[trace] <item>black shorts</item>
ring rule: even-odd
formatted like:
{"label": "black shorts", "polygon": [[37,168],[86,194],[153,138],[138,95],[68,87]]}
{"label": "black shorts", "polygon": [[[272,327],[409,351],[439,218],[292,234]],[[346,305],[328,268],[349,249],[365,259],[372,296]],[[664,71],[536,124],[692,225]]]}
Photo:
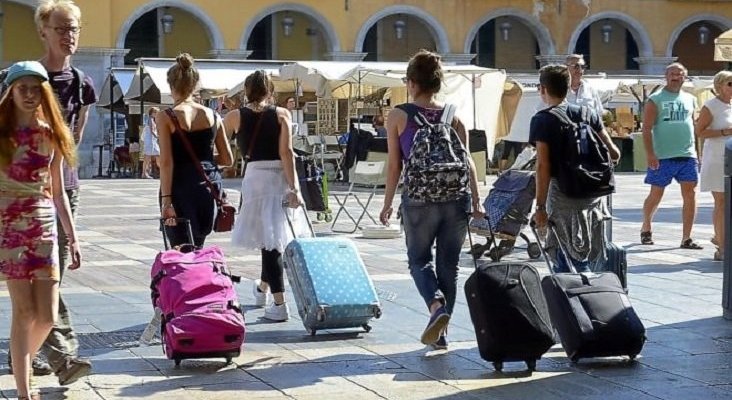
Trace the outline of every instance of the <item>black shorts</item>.
{"label": "black shorts", "polygon": [[519,155],[526,145],[527,143],[504,140],[503,143],[503,150],[501,156],[501,160],[508,160],[511,153],[514,159]]}

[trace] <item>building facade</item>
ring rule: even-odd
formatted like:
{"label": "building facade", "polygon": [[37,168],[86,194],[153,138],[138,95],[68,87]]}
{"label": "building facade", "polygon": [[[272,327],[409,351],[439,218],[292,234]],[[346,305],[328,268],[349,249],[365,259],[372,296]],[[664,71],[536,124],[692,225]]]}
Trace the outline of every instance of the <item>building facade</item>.
{"label": "building facade", "polygon": [[[447,62],[468,63],[504,69],[508,72],[530,72],[549,62],[561,62],[568,53],[584,53],[591,72],[653,74],[661,73],[667,64],[674,60],[684,63],[693,75],[713,74],[727,65],[713,61],[714,39],[732,26],[732,0],[438,0],[286,0],[75,0],[83,12],[81,47],[74,62],[98,82],[102,82],[110,67],[132,64],[137,57],[172,57],[184,50],[199,58],[305,60],[347,60],[404,61],[418,49],[424,48],[440,52]],[[33,9],[37,0],[0,0],[0,59],[3,65],[17,60],[38,58],[43,51],[33,21]],[[103,126],[100,118],[94,115],[89,127],[98,126],[100,133],[89,132],[82,149],[82,163],[92,170],[95,163],[84,152],[90,153],[94,141],[100,142]]]}

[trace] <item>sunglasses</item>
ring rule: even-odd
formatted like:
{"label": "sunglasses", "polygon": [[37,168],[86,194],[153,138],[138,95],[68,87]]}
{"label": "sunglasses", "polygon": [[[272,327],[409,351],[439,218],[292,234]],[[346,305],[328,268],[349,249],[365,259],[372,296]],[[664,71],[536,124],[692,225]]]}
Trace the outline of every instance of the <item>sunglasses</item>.
{"label": "sunglasses", "polygon": [[584,70],[586,66],[578,64],[574,64],[569,66],[570,69],[579,70]]}
{"label": "sunglasses", "polygon": [[66,35],[70,32],[73,36],[79,34],[81,30],[81,26],[69,26],[67,27],[49,27],[52,29],[59,35],[62,36]]}

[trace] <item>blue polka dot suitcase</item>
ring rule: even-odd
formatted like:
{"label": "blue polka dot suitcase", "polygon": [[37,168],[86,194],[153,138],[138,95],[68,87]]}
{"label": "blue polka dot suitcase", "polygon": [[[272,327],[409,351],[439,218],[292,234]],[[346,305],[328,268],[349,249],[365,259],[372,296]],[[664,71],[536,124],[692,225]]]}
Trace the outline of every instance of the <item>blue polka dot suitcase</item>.
{"label": "blue polka dot suitcase", "polygon": [[374,318],[379,318],[381,314],[381,306],[371,279],[355,246],[351,240],[339,238],[302,238],[294,240],[286,247],[283,258],[286,272],[297,306],[299,314],[306,329],[313,336],[318,330],[361,327],[369,332],[371,328],[369,322]]}

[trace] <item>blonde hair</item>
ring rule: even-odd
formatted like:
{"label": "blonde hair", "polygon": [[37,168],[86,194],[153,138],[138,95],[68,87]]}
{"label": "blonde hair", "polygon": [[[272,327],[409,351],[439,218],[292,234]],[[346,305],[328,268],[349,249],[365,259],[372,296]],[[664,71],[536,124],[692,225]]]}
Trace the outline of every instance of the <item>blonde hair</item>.
{"label": "blonde hair", "polygon": [[75,4],[73,0],[41,0],[35,11],[34,19],[37,27],[39,29],[43,28],[48,21],[52,13],[56,11],[64,11],[76,19],[80,24],[81,20],[81,9]]}
{"label": "blonde hair", "polygon": [[[45,81],[41,83],[41,103],[39,107],[39,118],[50,126],[51,139],[70,166],[77,165],[76,145],[72,134],[64,118],[53,90],[49,83]],[[18,82],[14,82],[5,92],[0,101],[0,165],[5,166],[9,164],[17,147],[14,138],[17,122],[15,118],[15,104],[11,95],[13,88]]]}
{"label": "blonde hair", "polygon": [[199,74],[194,64],[194,59],[187,53],[182,53],[176,57],[176,63],[167,71],[167,81],[170,87],[179,95],[186,97],[193,93],[199,81]]}
{"label": "blonde hair", "polygon": [[732,71],[722,70],[715,75],[713,81],[714,92],[718,95],[721,93],[722,87],[725,84],[732,82]]}

